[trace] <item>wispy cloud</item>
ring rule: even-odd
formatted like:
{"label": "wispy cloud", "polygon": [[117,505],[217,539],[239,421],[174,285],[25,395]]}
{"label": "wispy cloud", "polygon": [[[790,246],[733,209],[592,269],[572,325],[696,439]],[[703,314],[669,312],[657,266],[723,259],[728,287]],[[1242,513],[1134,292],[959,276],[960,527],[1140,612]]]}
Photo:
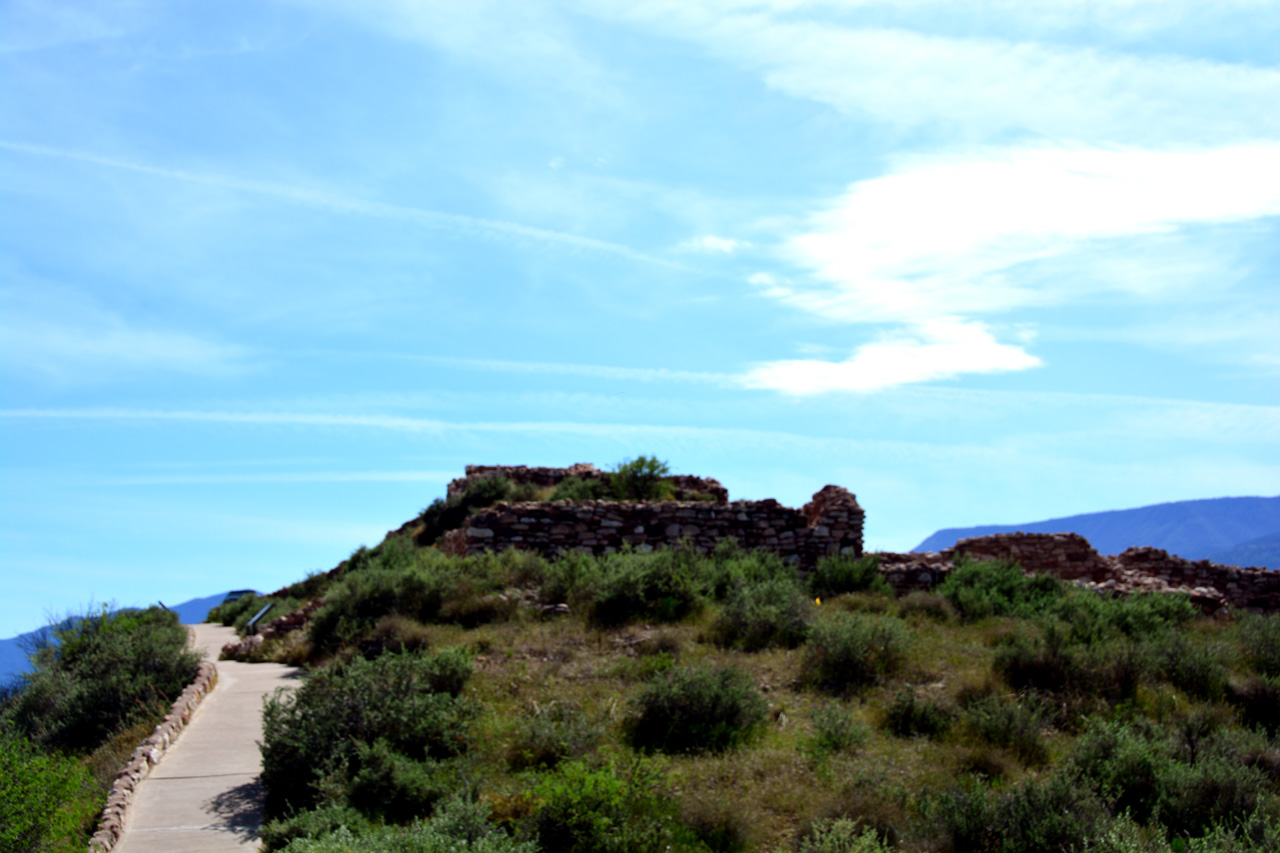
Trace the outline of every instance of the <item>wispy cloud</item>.
{"label": "wispy cloud", "polygon": [[339,354],[346,358],[357,357],[402,360],[435,364],[473,370],[527,374],[574,376],[596,379],[653,383],[688,383],[730,385],[735,381],[732,374],[659,368],[637,368],[588,364],[482,359],[383,352],[335,353],[331,351],[319,351],[330,355]]}
{"label": "wispy cloud", "polygon": [[971,155],[937,156],[906,161],[890,174],[851,185],[846,193],[810,219],[807,230],[786,242],[785,255],[827,287],[809,288],[775,284],[767,291],[773,297],[825,317],[854,322],[910,321],[924,316],[982,313],[1053,302],[1090,284],[1072,281],[1055,294],[1026,287],[1025,279],[1005,273],[1020,265],[1086,249],[1090,240],[1167,233],[1188,225],[1233,222],[1280,215],[1280,143],[1262,143],[1193,151],[1079,148],[998,150]]}
{"label": "wispy cloud", "polygon": [[1021,370],[1040,365],[1041,361],[1017,346],[998,343],[987,330],[977,323],[942,318],[927,321],[907,332],[895,333],[861,347],[847,360],[836,363],[814,360],[785,360],[762,364],[747,372],[741,381],[746,387],[761,388],[799,395],[846,391],[871,392],[902,385],[953,378],[965,374]]}
{"label": "wispy cloud", "polygon": [[686,269],[679,264],[617,243],[515,223],[369,200],[328,190],[246,179],[225,175],[174,169],[55,147],[10,140],[0,140],[0,149],[36,156],[72,161],[190,183],[201,184],[268,197],[284,202],[342,214],[402,221],[468,238],[540,243],[570,250],[606,254],[645,264],[672,269]]}
{"label": "wispy cloud", "polygon": [[726,254],[730,254],[751,246],[749,242],[712,235],[706,235],[688,240],[680,244],[680,248],[692,251]]}

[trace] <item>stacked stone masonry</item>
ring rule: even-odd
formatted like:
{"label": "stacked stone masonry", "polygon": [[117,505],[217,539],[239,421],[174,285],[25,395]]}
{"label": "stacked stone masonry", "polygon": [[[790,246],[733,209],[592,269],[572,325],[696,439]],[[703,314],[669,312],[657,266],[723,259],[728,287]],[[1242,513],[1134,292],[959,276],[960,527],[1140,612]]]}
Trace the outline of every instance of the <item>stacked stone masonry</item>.
{"label": "stacked stone masonry", "polygon": [[880,554],[880,564],[887,581],[900,592],[930,589],[942,580],[961,556],[982,560],[1006,559],[1018,562],[1026,572],[1048,574],[1105,592],[1186,592],[1205,612],[1219,612],[1225,608],[1266,612],[1280,612],[1280,573],[1261,568],[1243,568],[1181,558],[1152,547],[1131,548],[1116,556],[1099,555],[1084,537],[1072,533],[1052,534],[1004,533],[961,540],[953,548],[934,553]]}
{"label": "stacked stone masonry", "polygon": [[217,683],[217,671],[214,665],[206,661],[198,665],[196,677],[172,705],[170,711],[147,739],[135,750],[123,769],[116,776],[95,832],[91,837],[88,846],[89,853],[105,853],[113,848],[123,833],[126,814],[138,784],[145,778],[190,722],[200,704]]}
{"label": "stacked stone masonry", "polygon": [[[491,465],[468,465],[465,469],[466,476],[451,481],[447,488],[447,499],[459,496],[475,483],[486,478],[504,477],[515,484],[528,484],[543,488],[553,488],[564,480],[572,477],[587,480],[607,480],[611,475],[589,463],[578,463],[565,468]],[[712,495],[717,503],[728,503],[728,490],[715,479],[684,475],[672,475],[664,478],[675,490],[674,498],[679,501],[692,499],[698,495]]]}
{"label": "stacked stone masonry", "polygon": [[464,526],[445,535],[441,549],[460,556],[515,547],[553,556],[573,551],[601,554],[629,547],[640,550],[687,543],[700,550],[709,552],[720,540],[732,538],[746,548],[767,548],[806,569],[814,566],[820,557],[839,553],[861,555],[864,514],[854,495],[837,486],[826,486],[802,509],[787,508],[774,500],[721,503],[668,501],[643,503],[603,501],[502,503],[473,515]]}

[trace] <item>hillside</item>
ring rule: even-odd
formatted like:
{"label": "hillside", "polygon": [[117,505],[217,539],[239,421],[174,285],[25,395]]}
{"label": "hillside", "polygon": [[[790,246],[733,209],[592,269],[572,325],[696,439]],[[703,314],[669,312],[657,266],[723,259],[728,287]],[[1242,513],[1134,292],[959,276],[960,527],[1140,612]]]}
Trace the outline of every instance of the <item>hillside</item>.
{"label": "hillside", "polygon": [[1049,533],[1076,533],[1086,538],[1102,554],[1117,554],[1130,547],[1153,546],[1188,559],[1209,559],[1222,563],[1280,568],[1280,501],[1279,497],[1235,497],[1165,503],[1138,508],[1078,515],[1033,522],[943,529],[934,533],[914,548],[915,552],[938,551],[952,546],[960,539],[1006,532]]}

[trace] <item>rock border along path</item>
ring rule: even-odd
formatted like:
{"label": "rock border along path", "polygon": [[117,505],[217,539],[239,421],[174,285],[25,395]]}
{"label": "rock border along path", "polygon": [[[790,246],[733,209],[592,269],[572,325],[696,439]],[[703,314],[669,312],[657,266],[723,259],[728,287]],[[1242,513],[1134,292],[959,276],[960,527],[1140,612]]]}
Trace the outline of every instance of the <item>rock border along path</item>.
{"label": "rock border along path", "polygon": [[[111,853],[225,853],[259,849],[257,835],[262,823],[262,792],[258,778],[262,766],[258,744],[262,736],[262,700],[277,688],[296,686],[299,670],[279,664],[252,664],[217,660],[217,684],[200,705],[180,737],[134,789],[124,822],[124,830]],[[194,648],[206,652],[208,661],[216,661],[223,644],[237,640],[234,629],[206,623],[194,626]]]}

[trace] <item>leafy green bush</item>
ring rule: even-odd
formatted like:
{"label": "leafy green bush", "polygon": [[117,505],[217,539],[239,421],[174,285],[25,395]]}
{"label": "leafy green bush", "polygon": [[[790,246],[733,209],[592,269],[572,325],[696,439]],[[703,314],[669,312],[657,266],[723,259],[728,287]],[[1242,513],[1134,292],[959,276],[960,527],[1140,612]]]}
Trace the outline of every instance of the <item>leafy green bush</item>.
{"label": "leafy green bush", "polygon": [[885,710],[885,728],[899,737],[913,737],[917,736],[936,737],[946,732],[954,720],[955,715],[952,709],[940,701],[922,698],[909,688],[898,691]]}
{"label": "leafy green bush", "polygon": [[1091,792],[1064,774],[1056,774],[1045,780],[1032,780],[1004,792],[976,786],[949,792],[936,799],[935,814],[950,842],[951,849],[968,853],[1039,853],[1088,849],[1091,842],[1102,835],[1107,827],[1106,811]]}
{"label": "leafy green bush", "polygon": [[574,477],[569,477],[557,484],[548,499],[552,501],[562,501],[579,502],[608,499],[611,495],[609,484],[601,479],[586,479]]}
{"label": "leafy green bush", "polygon": [[949,600],[943,596],[933,592],[913,591],[897,601],[897,613],[903,617],[909,617],[915,614],[942,622],[948,621],[955,617],[956,613]]}
{"label": "leafy green bush", "polygon": [[837,555],[822,557],[807,579],[810,595],[814,597],[829,598],[848,593],[867,591],[892,596],[892,589],[879,572],[879,557],[875,553],[856,558],[848,555]]}
{"label": "leafy green bush", "polygon": [[471,721],[478,712],[475,704],[458,696],[470,674],[470,661],[461,650],[446,650],[434,655],[388,653],[372,660],[358,658],[345,665],[336,665],[314,672],[293,694],[278,692],[265,704],[262,753],[266,816],[275,817],[315,806],[319,801],[319,784],[323,778],[354,778],[361,770],[362,750],[382,739],[394,751],[414,760],[444,759],[467,751]]}
{"label": "leafy green bush", "polygon": [[1205,642],[1193,642],[1184,633],[1176,631],[1165,631],[1158,634],[1146,644],[1144,650],[1156,672],[1172,684],[1194,697],[1209,700],[1219,700],[1225,695],[1228,678],[1223,651]]}
{"label": "leafy green bush", "polygon": [[329,803],[314,809],[301,811],[283,818],[270,819],[261,828],[259,835],[265,851],[305,849],[305,845],[292,845],[295,841],[326,838],[339,829],[345,829],[353,833],[365,833],[372,827],[372,823],[365,815],[349,805]]}
{"label": "leafy green bush", "polygon": [[1270,737],[1275,737],[1280,730],[1280,677],[1253,675],[1241,681],[1229,684],[1227,690],[1227,700],[1237,708],[1243,722],[1247,727],[1264,729]]}
{"label": "leafy green bush", "polygon": [[697,560],[681,549],[661,549],[649,554],[621,552],[598,557],[598,586],[593,590],[584,590],[588,595],[589,621],[598,627],[612,627],[643,619],[651,621],[672,622],[680,620],[702,607],[702,600],[697,579]]}
{"label": "leafy green bush", "polygon": [[[288,853],[463,853],[539,853],[537,843],[530,841],[517,841],[491,823],[486,806],[461,798],[456,798],[442,804],[433,819],[406,827],[372,826],[357,812],[338,810],[322,810],[302,815],[322,815],[328,823],[339,822],[323,832],[297,836],[287,846],[267,845],[268,850],[282,849]],[[264,841],[268,836],[269,824],[263,831]]]}
{"label": "leafy green bush", "polygon": [[140,721],[159,721],[171,703],[195,676],[199,655],[186,649],[187,634],[174,613],[158,606],[142,610],[106,611],[73,618],[51,629],[51,637],[31,652],[33,671],[22,678],[22,691],[12,700],[10,715],[20,731],[41,747],[90,752],[119,729]]}
{"label": "leafy green bush", "polygon": [[446,499],[437,498],[421,512],[418,520],[421,528],[415,538],[418,545],[427,546],[434,544],[446,533],[461,526],[472,513],[503,501],[529,499],[534,495],[530,489],[514,485],[505,476],[483,478],[474,482],[462,493]]}
{"label": "leafy green bush", "polygon": [[673,487],[663,479],[671,473],[667,463],[656,458],[642,455],[633,459],[622,462],[611,472],[609,481],[612,497],[619,500],[643,501],[664,500],[669,499],[674,491]]}
{"label": "leafy green bush", "polygon": [[530,820],[533,834],[542,850],[560,853],[664,853],[674,845],[682,850],[676,830],[674,802],[664,793],[661,775],[648,762],[639,762],[622,772],[613,763],[595,769],[577,760],[560,764],[556,772],[539,777],[531,792],[539,807]]}
{"label": "leafy green bush", "polygon": [[83,848],[86,827],[90,826],[99,809],[98,794],[88,771],[75,759],[41,751],[16,733],[0,727],[0,850],[25,853],[57,849]]}
{"label": "leafy green bush", "polygon": [[997,648],[993,667],[1012,688],[1019,690],[1031,689],[1093,701],[1118,702],[1132,698],[1148,670],[1148,662],[1133,643],[1123,640],[1087,645],[1072,642],[1056,621],[1046,625],[1043,636],[1031,637],[1020,633],[1011,637]]}
{"label": "leafy green bush", "polygon": [[358,768],[351,779],[347,800],[360,812],[393,823],[404,823],[418,816],[430,814],[436,804],[459,786],[458,774],[448,764],[430,759],[422,760],[411,758],[392,749],[385,739],[379,738],[371,745],[356,741],[357,759],[354,763]]}
{"label": "leafy green bush", "polygon": [[582,757],[591,752],[603,737],[605,729],[572,704],[554,702],[523,715],[518,720],[513,741],[508,751],[508,765],[514,770],[520,770],[554,766],[565,760]]}
{"label": "leafy green bush", "polygon": [[802,679],[811,685],[831,693],[843,694],[873,683],[896,672],[904,663],[911,634],[905,623],[898,617],[835,613],[828,618],[816,621],[811,628],[801,665]]}
{"label": "leafy green bush", "polygon": [[965,620],[972,621],[992,616],[1014,615],[1033,616],[1043,612],[1049,604],[1063,595],[1066,588],[1062,582],[1049,575],[1026,576],[1016,563],[1002,560],[982,561],[961,558],[937,589],[947,598]]}
{"label": "leafy green bush", "polygon": [[672,669],[656,677],[632,700],[633,714],[626,727],[630,741],[636,749],[672,753],[720,752],[737,747],[751,738],[763,726],[769,707],[755,685],[741,670],[727,667],[715,669],[685,667]]}
{"label": "leafy green bush", "polygon": [[805,641],[815,607],[794,581],[781,579],[754,584],[741,584],[730,594],[726,603],[709,630],[710,640],[724,647],[737,648],[751,652],[773,647],[795,648]]}

